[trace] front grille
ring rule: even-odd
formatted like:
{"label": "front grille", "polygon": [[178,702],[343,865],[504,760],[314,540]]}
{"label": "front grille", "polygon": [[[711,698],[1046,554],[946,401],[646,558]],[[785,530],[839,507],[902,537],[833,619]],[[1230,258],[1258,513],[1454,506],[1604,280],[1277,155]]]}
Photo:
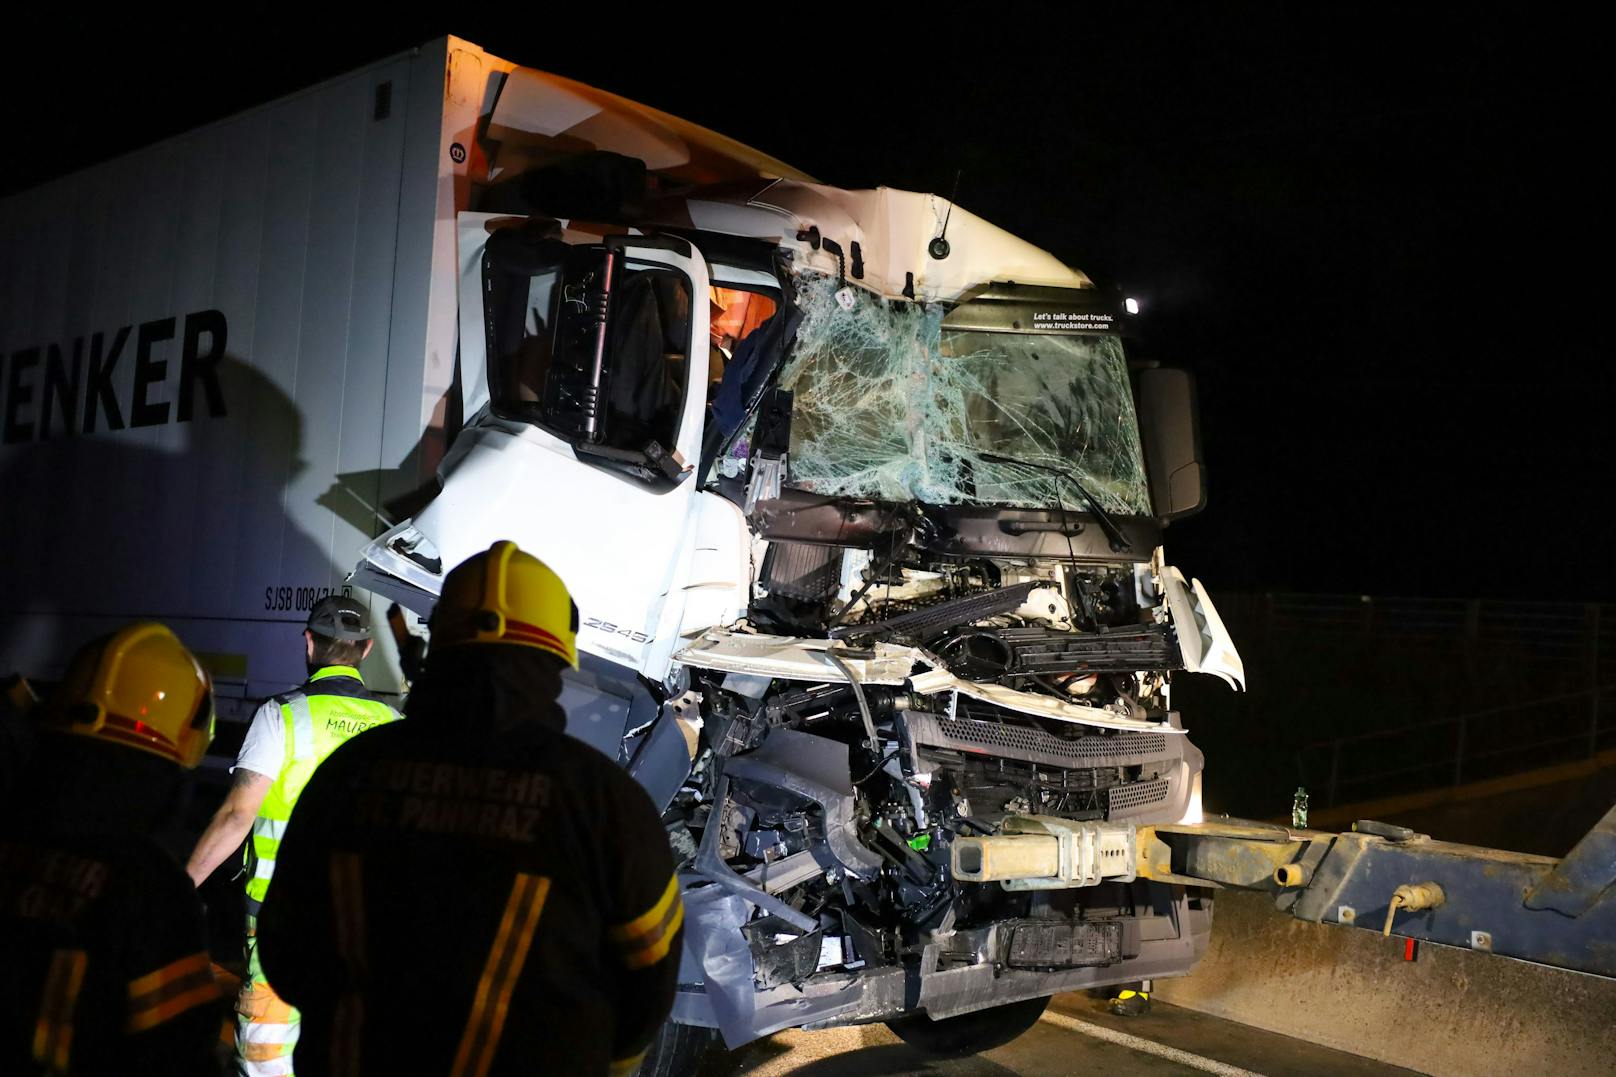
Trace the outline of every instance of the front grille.
{"label": "front grille", "polygon": [[988,755],[1056,767],[1126,766],[1157,760],[1167,753],[1167,739],[1165,734],[1124,731],[1112,734],[1094,732],[1069,741],[1036,728],[965,718],[956,719],[911,712],[907,719],[912,738],[917,745],[948,749],[979,755]]}
{"label": "front grille", "polygon": [[1115,786],[1107,790],[1109,810],[1107,815],[1114,816],[1119,812],[1131,810],[1165,801],[1169,797],[1170,783],[1165,778]]}
{"label": "front grille", "polygon": [[1038,674],[1048,674],[1177,669],[1183,667],[1176,641],[1167,625],[1142,625],[1123,628],[1104,628],[1094,632],[1076,633],[1031,626],[982,631],[1001,640],[1010,657],[1004,670],[1014,681]]}
{"label": "front grille", "polygon": [[952,754],[924,748],[920,753],[924,765],[949,773],[953,789],[970,803],[970,814],[984,821],[995,822],[1007,813],[1049,814],[1072,819],[1105,819],[1108,789],[1126,781],[1123,768],[1109,767],[1054,769],[1041,765],[998,758]]}

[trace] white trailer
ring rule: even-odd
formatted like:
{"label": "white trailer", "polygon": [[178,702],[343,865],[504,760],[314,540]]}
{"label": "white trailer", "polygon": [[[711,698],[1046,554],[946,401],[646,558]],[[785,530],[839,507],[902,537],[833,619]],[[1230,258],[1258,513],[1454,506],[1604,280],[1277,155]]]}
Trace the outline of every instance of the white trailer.
{"label": "white trailer", "polygon": [[[428,487],[462,415],[456,374],[457,298],[456,219],[486,176],[487,122],[512,64],[451,36],[271,103],[0,201],[0,668],[49,679],[83,640],[137,616],[162,619],[199,653],[214,675],[222,719],[245,717],[254,700],[295,685],[304,677],[298,634],[304,613],[323,595],[342,588],[363,544],[396,522]],[[612,113],[610,137],[657,140],[668,167],[708,178],[754,168],[798,173],[684,122],[562,80],[528,72],[573,107],[559,123],[589,136],[589,116]],[[400,687],[391,640],[383,638],[364,672],[384,692]]]}
{"label": "white trailer", "polygon": [[[1204,501],[1188,376],[1129,360],[1123,305],[1050,254],[931,194],[836,190],[708,130],[449,38],[0,204],[0,669],[50,677],[80,641],[135,617],[167,620],[214,671],[224,718],[302,680],[300,624],[318,597],[345,587],[429,615],[448,568],[497,539],[512,538],[559,570],[579,604],[582,670],[565,683],[568,731],[621,761],[667,810],[687,904],[684,968],[662,1060],[671,1074],[719,1035],[732,1047],[782,1028],[886,1021],[911,1041],[993,1044],[1026,1027],[1052,993],[1187,972],[1206,944],[1211,902],[1137,873],[1138,827],[1199,821],[1202,762],[1170,700],[1175,671],[1210,673],[1240,687],[1243,668],[1204,589],[1163,559],[1162,527]],[[366,672],[371,685],[398,690],[397,657],[386,637]]]}

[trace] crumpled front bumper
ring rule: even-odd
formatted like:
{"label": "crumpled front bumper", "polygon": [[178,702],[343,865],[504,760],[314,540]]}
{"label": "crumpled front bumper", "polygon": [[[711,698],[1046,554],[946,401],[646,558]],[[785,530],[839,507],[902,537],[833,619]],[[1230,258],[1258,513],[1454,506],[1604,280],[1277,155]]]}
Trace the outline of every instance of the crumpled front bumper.
{"label": "crumpled front bumper", "polygon": [[[1031,998],[1140,980],[1186,975],[1203,954],[1210,937],[1212,906],[1211,894],[1152,884],[1158,915],[1122,919],[1123,959],[1115,964],[1048,971],[1008,968],[996,960],[941,967],[942,943],[928,944],[915,966],[820,972],[803,981],[760,990],[755,986],[753,958],[740,929],[750,915],[750,906],[739,895],[717,885],[697,885],[685,891],[686,922],[683,958],[672,1019],[681,1023],[718,1028],[730,1049],[792,1026],[814,1028],[881,1021],[920,1011],[940,1019]],[[983,955],[1000,953],[1010,942],[1001,924],[987,928]]]}

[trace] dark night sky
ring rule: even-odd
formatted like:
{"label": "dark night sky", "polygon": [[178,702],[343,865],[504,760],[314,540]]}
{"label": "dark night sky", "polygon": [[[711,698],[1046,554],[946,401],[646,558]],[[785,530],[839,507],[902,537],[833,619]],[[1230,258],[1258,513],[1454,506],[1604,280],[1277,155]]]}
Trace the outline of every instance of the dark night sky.
{"label": "dark night sky", "polygon": [[1131,8],[1127,21],[1089,14],[934,17],[876,33],[874,16],[853,8],[817,7],[809,24],[730,28],[707,6],[705,39],[631,19],[634,41],[618,44],[589,24],[470,13],[460,20],[385,18],[385,26],[145,24],[26,27],[12,35],[5,120],[12,146],[2,187],[13,191],[230,113],[451,31],[509,59],[590,82],[720,130],[840,186],[888,185],[948,192],[960,170],[959,203],[1143,300],[1150,355],[1195,370],[1200,381],[1212,497],[1207,513],[1171,529],[1173,558],[1213,587],[1523,598],[1616,599],[1606,557],[1616,535],[1604,507],[1611,373],[1593,332],[1607,215],[1594,190],[1605,186],[1603,93],[1591,30],[1520,24],[1468,8],[1414,22],[1403,8],[1343,8],[1333,19],[1297,22],[1296,9],[1243,5]]}

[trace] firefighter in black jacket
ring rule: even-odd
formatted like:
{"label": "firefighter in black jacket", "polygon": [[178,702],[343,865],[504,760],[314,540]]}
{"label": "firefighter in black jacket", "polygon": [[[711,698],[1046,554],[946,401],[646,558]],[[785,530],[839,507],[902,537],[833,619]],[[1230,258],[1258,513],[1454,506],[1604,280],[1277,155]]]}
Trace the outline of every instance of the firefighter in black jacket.
{"label": "firefighter in black jacket", "polygon": [[181,865],[156,845],[151,836],[172,821],[183,794],[185,770],[197,766],[212,738],[214,713],[210,682],[202,668],[166,627],[150,623],[133,625],[80,650],[54,697],[28,717],[40,732],[30,769],[6,793],[7,832],[0,839],[0,1073],[187,1077],[219,1073],[214,1057],[224,1009],[205,948],[202,906]]}
{"label": "firefighter in black jacket", "polygon": [[565,717],[558,705],[563,665],[576,666],[577,611],[559,577],[510,542],[500,542],[450,572],[432,619],[432,649],[407,706],[408,720],[359,734],[331,755],[306,787],[289,824],[258,926],[263,967],[274,989],[304,1013],[303,1031],[295,1056],[297,1073],[598,1074],[631,1072],[670,1010],[679,962],[683,911],[665,831],[649,796],[611,760],[564,733]]}

